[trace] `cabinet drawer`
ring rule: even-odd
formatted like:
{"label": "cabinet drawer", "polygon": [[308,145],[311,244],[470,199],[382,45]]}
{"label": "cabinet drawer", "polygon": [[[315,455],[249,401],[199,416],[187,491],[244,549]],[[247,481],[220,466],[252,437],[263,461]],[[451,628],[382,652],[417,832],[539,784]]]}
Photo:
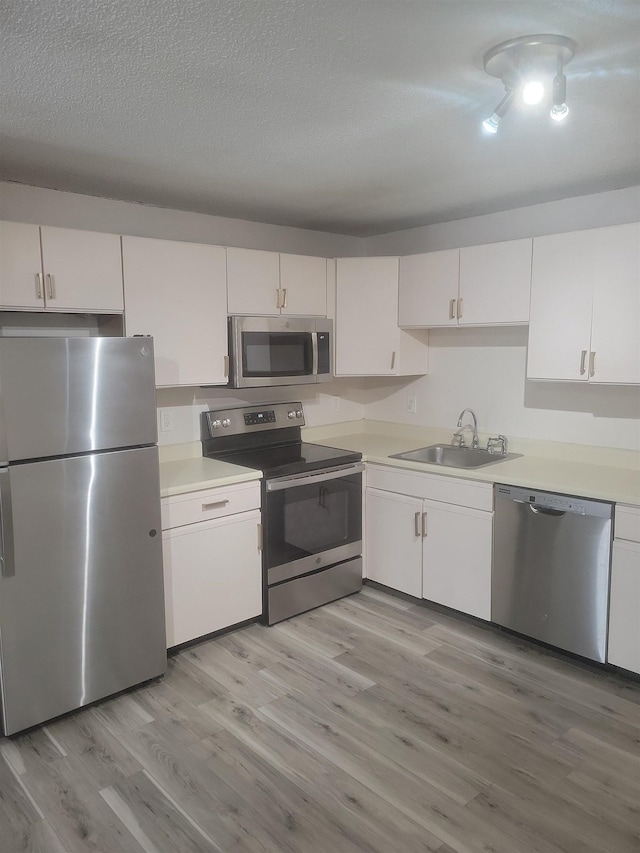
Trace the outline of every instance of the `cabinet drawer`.
{"label": "cabinet drawer", "polygon": [[493,511],[493,489],[492,484],[422,473],[416,471],[396,469],[384,466],[371,465],[367,467],[367,486],[374,488],[420,498],[433,500],[486,511]]}
{"label": "cabinet drawer", "polygon": [[162,529],[164,530],[209,520],[241,512],[260,508],[260,486],[258,482],[245,483],[187,493],[162,499]]}
{"label": "cabinet drawer", "polygon": [[618,504],[615,508],[615,538],[637,542],[640,542],[640,507]]}

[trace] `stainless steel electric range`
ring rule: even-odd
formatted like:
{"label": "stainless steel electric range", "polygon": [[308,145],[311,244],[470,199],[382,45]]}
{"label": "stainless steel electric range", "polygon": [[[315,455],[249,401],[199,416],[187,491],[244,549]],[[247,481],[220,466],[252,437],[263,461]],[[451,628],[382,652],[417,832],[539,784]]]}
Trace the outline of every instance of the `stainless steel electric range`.
{"label": "stainless steel electric range", "polygon": [[262,471],[263,575],[263,617],[268,625],[361,590],[362,584],[362,457],[359,453],[301,441],[301,426],[305,425],[301,402],[270,404],[205,412],[201,417],[203,455]]}

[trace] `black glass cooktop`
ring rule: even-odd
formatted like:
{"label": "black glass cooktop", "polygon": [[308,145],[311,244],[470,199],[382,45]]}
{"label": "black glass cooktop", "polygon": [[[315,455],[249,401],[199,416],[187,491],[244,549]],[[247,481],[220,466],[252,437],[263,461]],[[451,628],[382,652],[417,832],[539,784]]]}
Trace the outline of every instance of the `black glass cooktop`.
{"label": "black glass cooktop", "polygon": [[317,444],[301,442],[294,442],[278,445],[274,445],[248,450],[238,450],[222,454],[210,454],[216,458],[235,464],[263,471],[265,477],[285,476],[340,465],[350,464],[359,461],[363,457],[360,453]]}

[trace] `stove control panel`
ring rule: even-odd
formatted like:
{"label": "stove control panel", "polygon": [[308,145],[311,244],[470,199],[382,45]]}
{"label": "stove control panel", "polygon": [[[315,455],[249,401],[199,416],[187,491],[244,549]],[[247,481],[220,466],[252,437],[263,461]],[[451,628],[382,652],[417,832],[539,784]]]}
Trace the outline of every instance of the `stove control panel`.
{"label": "stove control panel", "polygon": [[218,438],[223,435],[238,435],[255,432],[305,426],[304,414],[301,402],[286,402],[206,412],[202,413],[202,440]]}
{"label": "stove control panel", "polygon": [[246,413],[244,415],[244,424],[247,426],[251,426],[263,424],[276,424],[276,415],[273,409],[254,412]]}

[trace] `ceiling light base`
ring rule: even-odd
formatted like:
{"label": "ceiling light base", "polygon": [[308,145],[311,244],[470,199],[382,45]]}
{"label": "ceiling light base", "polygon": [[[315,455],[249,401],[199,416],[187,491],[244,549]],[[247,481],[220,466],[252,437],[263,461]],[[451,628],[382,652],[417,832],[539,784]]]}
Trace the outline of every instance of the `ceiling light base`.
{"label": "ceiling light base", "polygon": [[577,45],[571,38],[554,34],[539,34],[516,38],[500,43],[484,54],[483,61],[485,71],[491,76],[501,79],[507,86],[514,87],[518,86],[524,73],[533,66],[537,71],[556,72],[559,61],[563,67],[572,59]]}

